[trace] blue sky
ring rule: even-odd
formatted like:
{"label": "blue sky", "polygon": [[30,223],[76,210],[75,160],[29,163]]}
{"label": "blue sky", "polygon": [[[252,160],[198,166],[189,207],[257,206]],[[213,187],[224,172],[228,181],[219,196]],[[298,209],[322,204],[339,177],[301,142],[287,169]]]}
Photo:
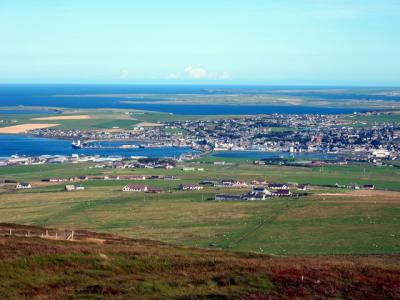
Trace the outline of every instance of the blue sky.
{"label": "blue sky", "polygon": [[206,0],[198,1],[168,0],[149,0],[143,1],[129,0],[0,0],[0,82],[63,83],[158,83],[273,84],[370,85],[400,85],[400,0],[347,0]]}

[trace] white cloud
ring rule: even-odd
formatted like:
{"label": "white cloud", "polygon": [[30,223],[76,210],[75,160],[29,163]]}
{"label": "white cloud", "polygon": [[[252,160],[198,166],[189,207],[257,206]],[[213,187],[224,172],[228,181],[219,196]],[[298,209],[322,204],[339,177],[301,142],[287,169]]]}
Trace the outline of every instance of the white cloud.
{"label": "white cloud", "polygon": [[129,77],[129,71],[125,69],[121,70],[120,73],[119,78],[123,80],[124,79],[125,79]]}
{"label": "white cloud", "polygon": [[200,67],[194,67],[190,65],[190,66],[187,67],[183,69],[183,73],[171,73],[167,75],[167,79],[172,80],[199,79],[197,80],[204,79],[223,80],[227,80],[231,79],[231,77],[229,73],[225,71],[218,73],[220,72],[210,72],[205,69],[206,68]]}
{"label": "white cloud", "polygon": [[192,78],[197,79],[207,78],[208,77],[208,73],[204,68],[200,67],[195,67],[189,66],[184,69],[184,70],[187,75]]}

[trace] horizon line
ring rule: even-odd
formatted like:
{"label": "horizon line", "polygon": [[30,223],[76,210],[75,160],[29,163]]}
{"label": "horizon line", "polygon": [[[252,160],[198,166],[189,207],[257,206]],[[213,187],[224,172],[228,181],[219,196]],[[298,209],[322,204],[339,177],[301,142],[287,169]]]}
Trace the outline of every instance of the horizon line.
{"label": "horizon line", "polygon": [[365,87],[378,88],[400,88],[400,83],[388,84],[316,84],[285,84],[251,83],[191,83],[187,82],[177,83],[170,83],[164,82],[156,83],[142,82],[144,83],[110,82],[82,83],[70,82],[4,82],[0,82],[0,86],[11,85],[50,85],[54,86],[61,85],[67,85],[94,86],[98,85],[129,86],[200,86],[220,86],[232,87],[236,86],[251,87],[346,87],[361,88]]}

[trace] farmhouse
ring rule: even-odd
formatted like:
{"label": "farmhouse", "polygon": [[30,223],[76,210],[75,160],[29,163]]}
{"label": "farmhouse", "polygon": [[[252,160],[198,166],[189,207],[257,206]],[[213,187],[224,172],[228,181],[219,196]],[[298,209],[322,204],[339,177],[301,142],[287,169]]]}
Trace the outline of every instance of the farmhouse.
{"label": "farmhouse", "polygon": [[236,187],[243,188],[241,187],[246,187],[248,186],[246,182],[244,181],[237,180],[239,181],[235,181],[233,186]]}
{"label": "farmhouse", "polygon": [[67,192],[71,191],[74,191],[75,189],[75,185],[66,185],[65,187],[65,191],[69,191]]}
{"label": "farmhouse", "polygon": [[61,178],[49,178],[48,181],[51,182],[61,182],[64,180]]}
{"label": "farmhouse", "polygon": [[306,191],[307,189],[306,185],[298,185],[297,188],[297,190],[302,191]]}
{"label": "farmhouse", "polygon": [[266,195],[262,193],[249,192],[249,193],[242,195],[242,199],[249,201],[258,200],[264,200],[266,199]]}
{"label": "farmhouse", "polygon": [[129,175],[131,176],[127,176],[127,179],[134,180],[145,180],[148,178],[144,175]]}
{"label": "farmhouse", "polygon": [[123,189],[123,191],[128,192],[146,192],[148,191],[148,187],[145,185],[141,185],[127,184]]}
{"label": "farmhouse", "polygon": [[268,186],[270,189],[277,190],[287,190],[289,188],[286,184],[276,183],[269,183]]}
{"label": "farmhouse", "polygon": [[153,193],[157,194],[165,192],[163,191],[165,190],[161,188],[157,188],[149,187],[146,192],[149,193]]}
{"label": "farmhouse", "polygon": [[216,186],[218,183],[218,181],[214,180],[204,180],[199,183],[202,185],[211,185]]}
{"label": "farmhouse", "polygon": [[77,191],[81,190],[85,190],[85,187],[80,185],[77,186],[73,185],[66,185],[65,187],[65,191],[72,191],[76,190]]}
{"label": "farmhouse", "polygon": [[253,193],[267,195],[265,196],[270,196],[271,194],[271,192],[267,189],[263,187],[254,187],[253,189]]}
{"label": "farmhouse", "polygon": [[195,171],[195,168],[193,167],[183,167],[183,169],[181,170],[186,171]]}
{"label": "farmhouse", "polygon": [[218,195],[215,195],[215,200],[220,201],[227,201],[242,200],[242,197],[239,195],[220,194],[216,194]]}
{"label": "farmhouse", "polygon": [[28,189],[32,188],[32,187],[30,183],[21,182],[16,185],[16,189]]}
{"label": "farmhouse", "polygon": [[274,196],[279,197],[285,197],[290,196],[293,194],[289,191],[291,190],[283,189],[279,189],[272,192],[273,197]]}
{"label": "farmhouse", "polygon": [[180,185],[180,189],[184,191],[189,190],[199,190],[203,189],[203,186],[197,184],[189,183],[183,183]]}
{"label": "farmhouse", "polygon": [[213,186],[218,187],[226,187],[239,188],[243,188],[248,186],[246,182],[237,180],[228,179],[226,180],[222,180],[213,184],[215,185]]}
{"label": "farmhouse", "polygon": [[266,180],[262,179],[256,179],[252,181],[252,184],[255,185],[265,185],[267,184]]}
{"label": "farmhouse", "polygon": [[363,189],[368,190],[374,190],[375,188],[375,186],[371,184],[365,184],[364,186],[363,184]]}
{"label": "farmhouse", "polygon": [[5,179],[4,178],[0,178],[0,186],[3,186],[5,183]]}

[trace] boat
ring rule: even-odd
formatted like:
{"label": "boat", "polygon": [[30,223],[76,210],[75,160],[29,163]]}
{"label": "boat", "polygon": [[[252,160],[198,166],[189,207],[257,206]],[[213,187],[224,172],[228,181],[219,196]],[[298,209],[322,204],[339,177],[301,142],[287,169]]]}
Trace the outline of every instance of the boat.
{"label": "boat", "polygon": [[135,149],[139,148],[139,146],[132,144],[124,144],[126,145],[122,145],[118,148],[123,149]]}
{"label": "boat", "polygon": [[82,149],[83,147],[83,142],[82,144],[81,140],[73,140],[72,144],[71,144],[73,149]]}

